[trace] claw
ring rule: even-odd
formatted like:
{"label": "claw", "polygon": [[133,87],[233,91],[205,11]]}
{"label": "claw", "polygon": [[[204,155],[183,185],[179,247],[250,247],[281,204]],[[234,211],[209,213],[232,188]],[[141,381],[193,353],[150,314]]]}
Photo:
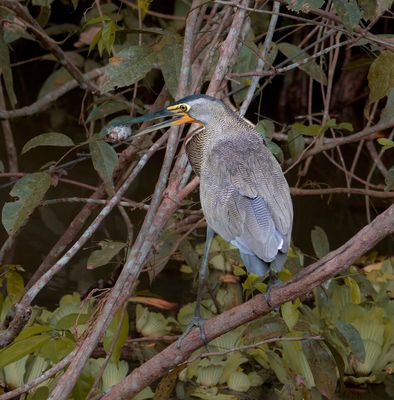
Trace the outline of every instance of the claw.
{"label": "claw", "polygon": [[193,329],[193,328],[197,327],[199,328],[200,338],[204,343],[206,346],[207,342],[207,338],[205,332],[204,326],[205,324],[205,320],[198,316],[193,316],[192,320],[191,320],[183,334],[181,335],[177,341],[176,345],[178,349],[181,347],[182,342],[186,337]]}

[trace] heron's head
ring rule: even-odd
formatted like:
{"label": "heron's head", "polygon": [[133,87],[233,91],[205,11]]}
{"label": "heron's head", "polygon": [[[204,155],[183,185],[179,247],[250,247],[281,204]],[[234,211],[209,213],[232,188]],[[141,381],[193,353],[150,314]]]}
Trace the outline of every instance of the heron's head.
{"label": "heron's head", "polygon": [[221,100],[207,95],[192,95],[179,100],[160,111],[135,118],[126,121],[125,124],[130,125],[142,122],[168,117],[172,117],[172,118],[151,126],[138,132],[142,134],[166,127],[178,125],[186,123],[197,123],[201,125],[207,125],[218,117],[224,110],[225,106]]}

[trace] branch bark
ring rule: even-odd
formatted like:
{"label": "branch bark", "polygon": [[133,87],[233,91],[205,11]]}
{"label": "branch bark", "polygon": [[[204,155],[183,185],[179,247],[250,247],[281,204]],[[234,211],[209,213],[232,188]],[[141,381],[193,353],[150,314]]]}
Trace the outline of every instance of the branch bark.
{"label": "branch bark", "polygon": [[[209,341],[243,324],[261,317],[280,305],[286,302],[301,296],[309,292],[315,287],[349,267],[356,259],[370,250],[381,240],[394,232],[394,204],[378,216],[369,224],[362,229],[346,243],[336,250],[328,254],[322,259],[304,269],[291,280],[280,286],[272,289],[270,297],[270,305],[267,304],[263,295],[258,295],[249,301],[207,321],[205,325],[205,333]],[[117,400],[131,398],[143,389],[154,382],[176,366],[186,361],[195,350],[204,345],[200,338],[198,329],[194,329],[183,341],[181,348],[177,348],[176,343],[171,345],[136,369],[118,384],[114,386],[103,396],[101,400]]]}

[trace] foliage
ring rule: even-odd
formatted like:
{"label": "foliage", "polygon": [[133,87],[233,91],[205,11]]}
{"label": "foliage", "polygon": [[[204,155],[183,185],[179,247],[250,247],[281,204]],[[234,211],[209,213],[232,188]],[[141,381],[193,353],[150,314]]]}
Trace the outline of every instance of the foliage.
{"label": "foliage", "polygon": [[[246,106],[246,115],[285,170],[291,187],[309,195],[320,195],[312,207],[295,199],[296,228],[285,269],[278,276],[286,282],[312,260],[323,258],[380,210],[392,203],[394,185],[393,157],[394,73],[393,33],[389,25],[393,0],[289,0],[281,3],[279,17],[273,36],[268,35],[274,1],[251,3],[243,25],[237,29],[231,25],[240,9],[224,2],[216,4],[203,2],[193,11],[190,1],[87,2],[42,0],[1,2],[0,63],[1,76],[0,115],[4,139],[0,177],[7,181],[3,187],[2,223],[5,242],[0,251],[0,318],[5,332],[19,301],[27,310],[40,291],[54,283],[51,300],[44,306],[35,306],[26,326],[0,353],[0,385],[9,390],[32,381],[67,356],[94,331],[95,321],[109,321],[95,353],[87,362],[70,397],[85,400],[101,372],[95,391],[99,394],[121,380],[133,368],[163,349],[166,340],[183,332],[193,314],[192,296],[184,298],[197,274],[203,252],[198,201],[194,193],[182,194],[193,176],[184,159],[184,138],[172,132],[167,143],[160,135],[138,136],[127,123],[130,117],[158,110],[181,96],[209,92],[242,109]],[[278,398],[332,398],[346,387],[364,388],[379,384],[393,397],[394,342],[393,337],[393,260],[361,259],[356,268],[316,289],[311,297],[288,302],[269,315],[227,333],[209,343],[207,350],[196,351],[185,368],[168,374],[170,396],[174,385],[178,398],[210,399],[260,398],[269,391]],[[202,314],[205,319],[232,308],[256,294],[267,292],[266,278],[247,273],[235,247],[216,237],[211,249],[209,286],[215,300],[204,297]],[[132,280],[134,291],[128,310],[112,299],[111,316],[105,316],[107,287],[113,285],[123,264],[128,270],[122,288]],[[27,399],[48,398],[62,372],[29,391]],[[177,315],[171,310],[164,315],[147,307],[173,306],[161,296],[181,303]],[[124,186],[119,207],[110,213],[115,193]],[[41,280],[36,286],[23,282],[37,270]],[[229,56],[225,38],[236,40],[235,52]],[[147,388],[135,398],[153,398],[153,389]],[[193,18],[193,33],[185,21],[196,9],[198,17]],[[380,249],[381,255],[393,252],[391,241]],[[348,197],[340,203],[336,193],[346,193]],[[52,271],[57,268],[60,278],[54,282]],[[312,220],[328,211],[326,220]],[[70,280],[79,281],[75,288],[69,289]],[[42,278],[48,269],[51,282]],[[165,214],[174,204],[179,210]],[[350,194],[364,195],[364,202]],[[211,93],[219,73],[221,80]],[[139,335],[142,342],[127,339]],[[365,212],[356,211],[365,203]]]}

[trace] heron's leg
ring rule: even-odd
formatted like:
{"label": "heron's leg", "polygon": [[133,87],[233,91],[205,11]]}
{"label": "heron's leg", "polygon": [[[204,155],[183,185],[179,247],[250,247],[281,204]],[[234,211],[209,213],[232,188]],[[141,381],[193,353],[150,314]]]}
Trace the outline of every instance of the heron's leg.
{"label": "heron's leg", "polygon": [[197,297],[196,304],[193,317],[191,321],[188,325],[186,329],[177,342],[177,347],[179,348],[183,340],[190,332],[194,327],[199,327],[201,340],[205,343],[207,341],[204,329],[204,325],[205,321],[201,317],[201,303],[203,295],[203,291],[208,277],[208,265],[209,253],[210,249],[215,233],[213,229],[207,226],[205,247],[202,261],[199,272],[199,279]]}
{"label": "heron's leg", "polygon": [[277,286],[281,283],[277,276],[277,273],[271,268],[269,272],[269,274],[267,286],[268,286],[267,291],[264,295],[264,297],[267,303],[271,308],[272,306],[270,302],[271,302],[271,292],[273,288]]}

